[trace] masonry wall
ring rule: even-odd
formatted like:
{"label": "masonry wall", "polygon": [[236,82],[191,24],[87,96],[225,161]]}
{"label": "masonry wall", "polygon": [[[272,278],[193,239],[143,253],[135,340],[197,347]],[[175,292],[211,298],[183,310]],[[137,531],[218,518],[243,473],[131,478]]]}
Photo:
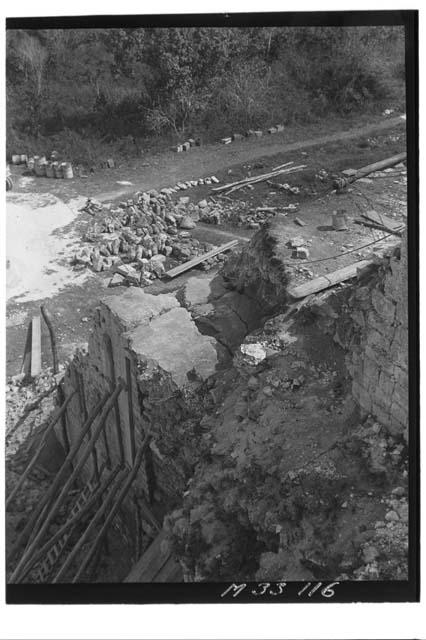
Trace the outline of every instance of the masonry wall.
{"label": "masonry wall", "polygon": [[407,435],[408,425],[408,280],[406,246],[406,238],[403,238],[400,251],[385,260],[379,268],[378,274],[371,284],[354,291],[350,304],[353,310],[353,320],[360,329],[359,343],[348,360],[349,369],[353,377],[353,394],[364,411],[373,415],[395,435],[400,434]]}
{"label": "masonry wall", "polygon": [[[87,481],[104,464],[111,468],[120,463],[130,466],[148,430],[153,437],[126,505],[129,512],[133,511],[133,502],[139,498],[148,504],[159,521],[165,513],[180,501],[187,481],[191,455],[187,442],[192,440],[185,431],[185,422],[191,413],[185,396],[204,379],[214,372],[217,361],[217,353],[214,339],[200,334],[187,311],[181,307],[174,296],[166,295],[152,296],[132,287],[125,292],[103,299],[96,311],[87,353],[77,353],[66,373],[64,384],[65,393],[78,389],[67,411],[67,433],[71,445],[76,442],[87,415],[105,393],[110,391],[119,379],[124,380],[126,387],[120,394],[116,405],[109,413],[104,431],[98,439],[95,450],[84,466],[81,478]],[[60,426],[57,435],[62,436]]]}
{"label": "masonry wall", "polygon": [[403,236],[401,246],[390,255],[360,274],[356,283],[341,291],[337,290],[321,295],[312,309],[325,331],[332,333],[335,339],[346,351],[346,364],[352,379],[352,392],[363,413],[372,415],[394,435],[401,435],[406,439],[408,432],[408,284],[406,240]]}

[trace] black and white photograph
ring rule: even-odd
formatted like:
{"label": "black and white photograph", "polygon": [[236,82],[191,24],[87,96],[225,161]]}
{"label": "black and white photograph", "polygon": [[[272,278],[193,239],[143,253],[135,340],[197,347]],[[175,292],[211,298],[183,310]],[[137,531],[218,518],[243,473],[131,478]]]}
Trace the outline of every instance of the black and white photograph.
{"label": "black and white photograph", "polygon": [[252,14],[14,18],[11,5],[5,26],[6,152],[6,360],[5,459],[6,591],[8,603],[75,603],[416,601],[419,597],[418,466],[418,210],[417,15],[416,11]]}

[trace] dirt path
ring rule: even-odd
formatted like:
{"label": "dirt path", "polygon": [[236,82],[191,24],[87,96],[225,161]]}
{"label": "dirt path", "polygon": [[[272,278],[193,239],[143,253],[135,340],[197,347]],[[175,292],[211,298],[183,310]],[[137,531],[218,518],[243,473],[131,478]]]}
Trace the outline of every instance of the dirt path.
{"label": "dirt path", "polygon": [[399,116],[376,123],[291,143],[286,143],[287,133],[266,136],[260,139],[246,139],[227,145],[218,144],[205,147],[195,147],[187,154],[166,153],[156,161],[154,166],[144,168],[143,175],[139,175],[133,186],[118,190],[94,193],[94,197],[102,201],[111,200],[137,190],[146,190],[174,185],[179,181],[188,180],[221,172],[234,164],[239,164],[263,157],[307,149],[312,147],[364,136],[371,136],[397,126],[404,126],[405,122]]}

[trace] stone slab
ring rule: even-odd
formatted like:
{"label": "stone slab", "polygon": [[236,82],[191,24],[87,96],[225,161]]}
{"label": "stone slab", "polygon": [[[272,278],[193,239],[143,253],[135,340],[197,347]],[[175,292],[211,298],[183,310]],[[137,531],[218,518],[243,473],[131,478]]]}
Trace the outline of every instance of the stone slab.
{"label": "stone slab", "polygon": [[142,289],[136,288],[130,288],[123,292],[103,298],[101,304],[109,309],[111,313],[119,319],[123,326],[124,330],[129,330],[139,325],[146,325],[154,318],[174,308],[179,307],[179,303],[173,295],[161,294],[156,296],[146,293]]}
{"label": "stone slab", "polygon": [[147,325],[137,327],[125,335],[130,341],[132,350],[143,359],[149,359],[155,361],[165,371],[170,373],[175,384],[180,387],[188,385],[190,381],[188,373],[195,370],[196,374],[203,379],[213,374],[218,361],[217,352],[215,346],[216,342],[213,338],[200,334],[188,311],[180,307],[171,310],[155,318]]}

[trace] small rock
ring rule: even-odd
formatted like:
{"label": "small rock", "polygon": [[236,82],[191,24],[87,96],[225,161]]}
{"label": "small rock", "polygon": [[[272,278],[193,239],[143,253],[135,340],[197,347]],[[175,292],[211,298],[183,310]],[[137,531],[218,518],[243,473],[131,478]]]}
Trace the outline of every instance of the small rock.
{"label": "small rock", "polygon": [[396,511],[390,510],[392,511],[387,512],[385,516],[385,520],[389,522],[399,521],[399,517]]}
{"label": "small rock", "polygon": [[262,345],[258,343],[250,343],[248,344],[244,344],[240,346],[240,350],[250,364],[256,365],[263,361],[266,357],[266,352]]}
{"label": "small rock", "polygon": [[247,385],[250,390],[256,390],[259,386],[259,382],[257,378],[253,376],[251,376],[248,381],[248,383]]}
{"label": "small rock", "polygon": [[269,397],[271,397],[273,394],[273,392],[270,386],[267,386],[263,388],[263,394]]}
{"label": "small rock", "polygon": [[363,558],[366,563],[368,563],[372,562],[378,557],[379,553],[375,546],[368,546],[364,548],[363,553]]}
{"label": "small rock", "polygon": [[181,221],[180,224],[180,228],[185,229],[192,229],[196,227],[196,223],[194,222],[190,216],[184,216]]}

